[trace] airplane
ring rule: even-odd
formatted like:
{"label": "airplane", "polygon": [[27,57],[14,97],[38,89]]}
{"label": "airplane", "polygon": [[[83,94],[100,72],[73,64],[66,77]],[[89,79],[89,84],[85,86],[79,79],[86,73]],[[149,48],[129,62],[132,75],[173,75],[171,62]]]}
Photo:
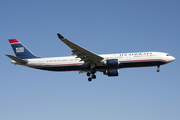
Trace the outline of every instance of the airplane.
{"label": "airplane", "polygon": [[118,76],[119,74],[119,69],[124,68],[138,67],[142,67],[157,66],[157,72],[161,71],[160,70],[159,68],[161,64],[162,65],[169,63],[175,60],[175,57],[172,56],[167,53],[159,52],[140,52],[128,53],[106,54],[98,55],[76,44],[65,38],[60,34],[58,32],[58,38],[68,46],[72,49],[72,55],[76,55],[77,56],[61,57],[54,57],[42,58],[35,55],[29,50],[19,41],[16,39],[9,39],[9,41],[11,45],[16,56],[6,54],[6,56],[12,59],[11,63],[28,67],[42,70],[53,71],[79,71],[79,73],[84,73],[85,71],[88,77],[88,81],[92,81],[92,79],[96,79],[96,77],[95,73],[98,72],[103,72],[103,74],[109,76],[109,77],[114,76]]}

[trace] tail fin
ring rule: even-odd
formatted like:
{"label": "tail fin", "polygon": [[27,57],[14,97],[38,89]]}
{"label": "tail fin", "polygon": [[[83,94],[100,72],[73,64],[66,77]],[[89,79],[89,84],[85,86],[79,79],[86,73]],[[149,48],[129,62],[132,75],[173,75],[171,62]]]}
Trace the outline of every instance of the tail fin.
{"label": "tail fin", "polygon": [[14,52],[18,58],[25,59],[38,58],[40,58],[35,55],[30,51],[22,44],[16,39],[9,39],[9,41],[12,47]]}

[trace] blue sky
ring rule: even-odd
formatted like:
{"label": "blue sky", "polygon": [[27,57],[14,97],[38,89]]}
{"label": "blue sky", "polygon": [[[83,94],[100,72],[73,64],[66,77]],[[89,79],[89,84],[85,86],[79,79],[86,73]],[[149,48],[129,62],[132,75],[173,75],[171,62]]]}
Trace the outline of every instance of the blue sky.
{"label": "blue sky", "polygon": [[[0,120],[41,120],[39,119],[47,120],[108,120],[163,120],[179,120],[180,116],[179,112],[180,108],[180,95],[179,60],[180,56],[179,52],[180,26],[180,0],[174,0],[113,0],[109,1],[99,0],[94,1],[82,0],[33,0],[29,1],[19,0],[1,0],[0,5],[0,21],[1,45],[0,56],[1,60],[0,79]],[[70,49],[56,37],[58,32],[70,40],[97,54],[116,53],[130,52],[153,51],[167,52],[177,59],[172,63],[162,66],[160,73],[156,72],[157,67],[120,69],[119,71],[120,75],[112,78],[105,76],[101,73],[97,73],[97,79],[89,83],[86,74],[78,74],[78,72],[52,72],[44,71],[28,68],[21,66],[16,66],[10,63],[11,60],[3,54],[14,54],[10,45],[7,39],[15,38],[19,40],[36,55],[42,57],[69,56],[72,54]]]}

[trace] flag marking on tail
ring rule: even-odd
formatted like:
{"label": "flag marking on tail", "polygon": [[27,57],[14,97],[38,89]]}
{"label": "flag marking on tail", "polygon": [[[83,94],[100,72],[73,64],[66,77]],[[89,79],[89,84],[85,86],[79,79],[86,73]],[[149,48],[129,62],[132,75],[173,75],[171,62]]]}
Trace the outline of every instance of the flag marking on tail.
{"label": "flag marking on tail", "polygon": [[19,53],[24,52],[24,47],[20,47],[16,48],[16,53]]}

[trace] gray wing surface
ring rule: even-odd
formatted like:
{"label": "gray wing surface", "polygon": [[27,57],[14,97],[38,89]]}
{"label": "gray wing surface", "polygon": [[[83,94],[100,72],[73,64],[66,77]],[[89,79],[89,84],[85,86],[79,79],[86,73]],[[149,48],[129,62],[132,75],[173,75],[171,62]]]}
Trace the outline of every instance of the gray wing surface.
{"label": "gray wing surface", "polygon": [[65,38],[61,35],[59,33],[57,34],[59,38],[59,39],[72,49],[73,55],[77,55],[77,58],[80,58],[82,62],[83,60],[84,62],[88,67],[88,64],[92,63],[99,64],[101,60],[105,59],[104,58],[84,48],[72,42]]}

